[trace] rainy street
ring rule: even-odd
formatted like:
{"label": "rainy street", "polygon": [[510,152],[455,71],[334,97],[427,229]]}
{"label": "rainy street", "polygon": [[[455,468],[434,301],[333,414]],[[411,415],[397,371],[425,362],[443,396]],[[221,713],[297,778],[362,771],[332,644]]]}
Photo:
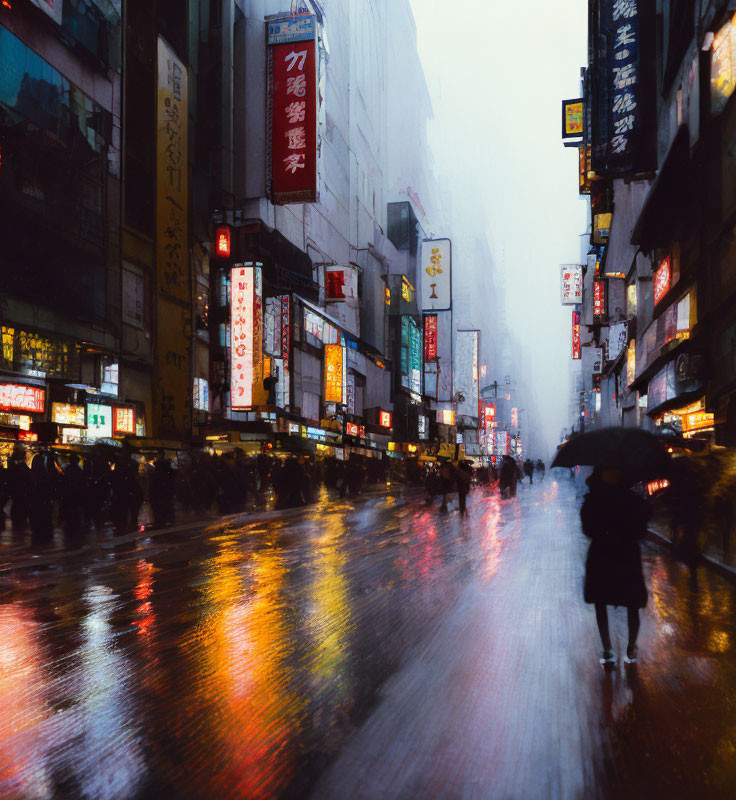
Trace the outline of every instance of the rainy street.
{"label": "rainy street", "polygon": [[[696,591],[689,589],[687,572],[654,545],[645,545],[645,570],[651,598],[643,615],[639,666],[605,671],[598,665],[599,645],[592,609],[580,597],[586,541],[580,532],[574,486],[547,478],[506,501],[480,488],[471,492],[468,517],[426,506],[421,492],[348,501],[322,498],[317,507],[226,521],[204,529],[192,526],[92,545],[82,550],[32,558],[4,535],[1,561],[0,794],[3,798],[305,797],[338,798],[642,796],[650,791],[673,796],[733,796],[736,675],[732,587],[704,570]],[[622,655],[626,620],[616,611],[612,621],[615,650]]]}

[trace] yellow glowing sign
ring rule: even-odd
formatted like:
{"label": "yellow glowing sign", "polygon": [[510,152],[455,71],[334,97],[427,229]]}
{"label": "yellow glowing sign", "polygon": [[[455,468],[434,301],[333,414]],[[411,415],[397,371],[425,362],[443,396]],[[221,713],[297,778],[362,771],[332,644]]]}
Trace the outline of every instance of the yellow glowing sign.
{"label": "yellow glowing sign", "polygon": [[82,405],[76,405],[54,402],[52,405],[52,422],[67,426],[71,426],[84,427],[86,423],[85,407]]}
{"label": "yellow glowing sign", "polygon": [[699,430],[702,430],[713,427],[715,418],[713,413],[709,413],[705,411],[696,411],[682,416],[682,425],[683,433],[687,433]]}
{"label": "yellow glowing sign", "polygon": [[455,426],[455,412],[451,410],[439,410],[439,418],[440,424],[451,426]]}
{"label": "yellow glowing sign", "polygon": [[627,384],[630,386],[634,381],[636,377],[636,347],[635,340],[632,339],[628,347],[626,365],[626,372]]}
{"label": "yellow glowing sign", "polygon": [[343,349],[341,345],[337,344],[327,344],[325,348],[325,402],[343,403],[343,378],[344,374],[343,357]]}
{"label": "yellow glowing sign", "polygon": [[402,276],[402,282],[401,291],[402,297],[405,302],[412,302],[414,295],[414,288],[411,284],[406,278],[407,277]]}

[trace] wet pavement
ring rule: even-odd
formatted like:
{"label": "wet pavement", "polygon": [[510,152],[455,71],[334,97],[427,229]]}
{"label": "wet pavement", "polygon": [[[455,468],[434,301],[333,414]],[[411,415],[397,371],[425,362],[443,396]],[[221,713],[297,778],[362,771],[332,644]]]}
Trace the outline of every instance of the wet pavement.
{"label": "wet pavement", "polygon": [[[4,540],[0,569],[0,798],[50,798],[445,798],[736,797],[736,670],[734,589],[716,576],[702,572],[698,590],[690,589],[687,572],[653,545],[644,547],[650,600],[642,619],[640,665],[606,672],[598,664],[599,647],[592,609],[581,602],[585,541],[580,532],[572,487],[549,480],[505,501],[475,489],[467,518],[426,507],[418,496],[320,502],[319,506],[246,524],[240,520],[140,536],[86,550],[33,559]],[[612,614],[612,630],[619,655],[625,644],[625,615]]]}

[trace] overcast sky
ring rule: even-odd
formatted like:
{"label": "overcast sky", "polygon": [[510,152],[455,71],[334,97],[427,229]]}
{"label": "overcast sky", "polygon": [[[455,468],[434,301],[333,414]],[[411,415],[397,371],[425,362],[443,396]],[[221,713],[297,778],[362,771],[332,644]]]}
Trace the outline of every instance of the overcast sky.
{"label": "overcast sky", "polygon": [[560,137],[562,99],[580,96],[580,69],[587,61],[587,0],[533,0],[523,3],[492,0],[411,0],[418,30],[419,48],[436,115],[429,134],[438,173],[450,180],[454,199],[477,195],[468,176],[480,181],[481,189],[477,201],[485,207],[489,236],[497,267],[505,276],[508,324],[523,347],[530,374],[537,388],[538,406],[548,448],[553,448],[568,417],[571,309],[559,303],[559,264],[580,261],[580,236],[586,225],[586,205],[577,192],[577,150],[564,148]]}

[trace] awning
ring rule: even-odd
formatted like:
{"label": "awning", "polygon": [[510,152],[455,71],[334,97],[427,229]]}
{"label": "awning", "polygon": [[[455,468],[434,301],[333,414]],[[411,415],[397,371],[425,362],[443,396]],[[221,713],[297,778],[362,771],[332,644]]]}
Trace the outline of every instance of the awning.
{"label": "awning", "polygon": [[646,250],[669,245],[676,237],[687,208],[693,200],[692,181],[689,145],[689,131],[687,125],[681,125],[655,180],[650,189],[638,219],[631,238],[632,245],[637,245]]}

